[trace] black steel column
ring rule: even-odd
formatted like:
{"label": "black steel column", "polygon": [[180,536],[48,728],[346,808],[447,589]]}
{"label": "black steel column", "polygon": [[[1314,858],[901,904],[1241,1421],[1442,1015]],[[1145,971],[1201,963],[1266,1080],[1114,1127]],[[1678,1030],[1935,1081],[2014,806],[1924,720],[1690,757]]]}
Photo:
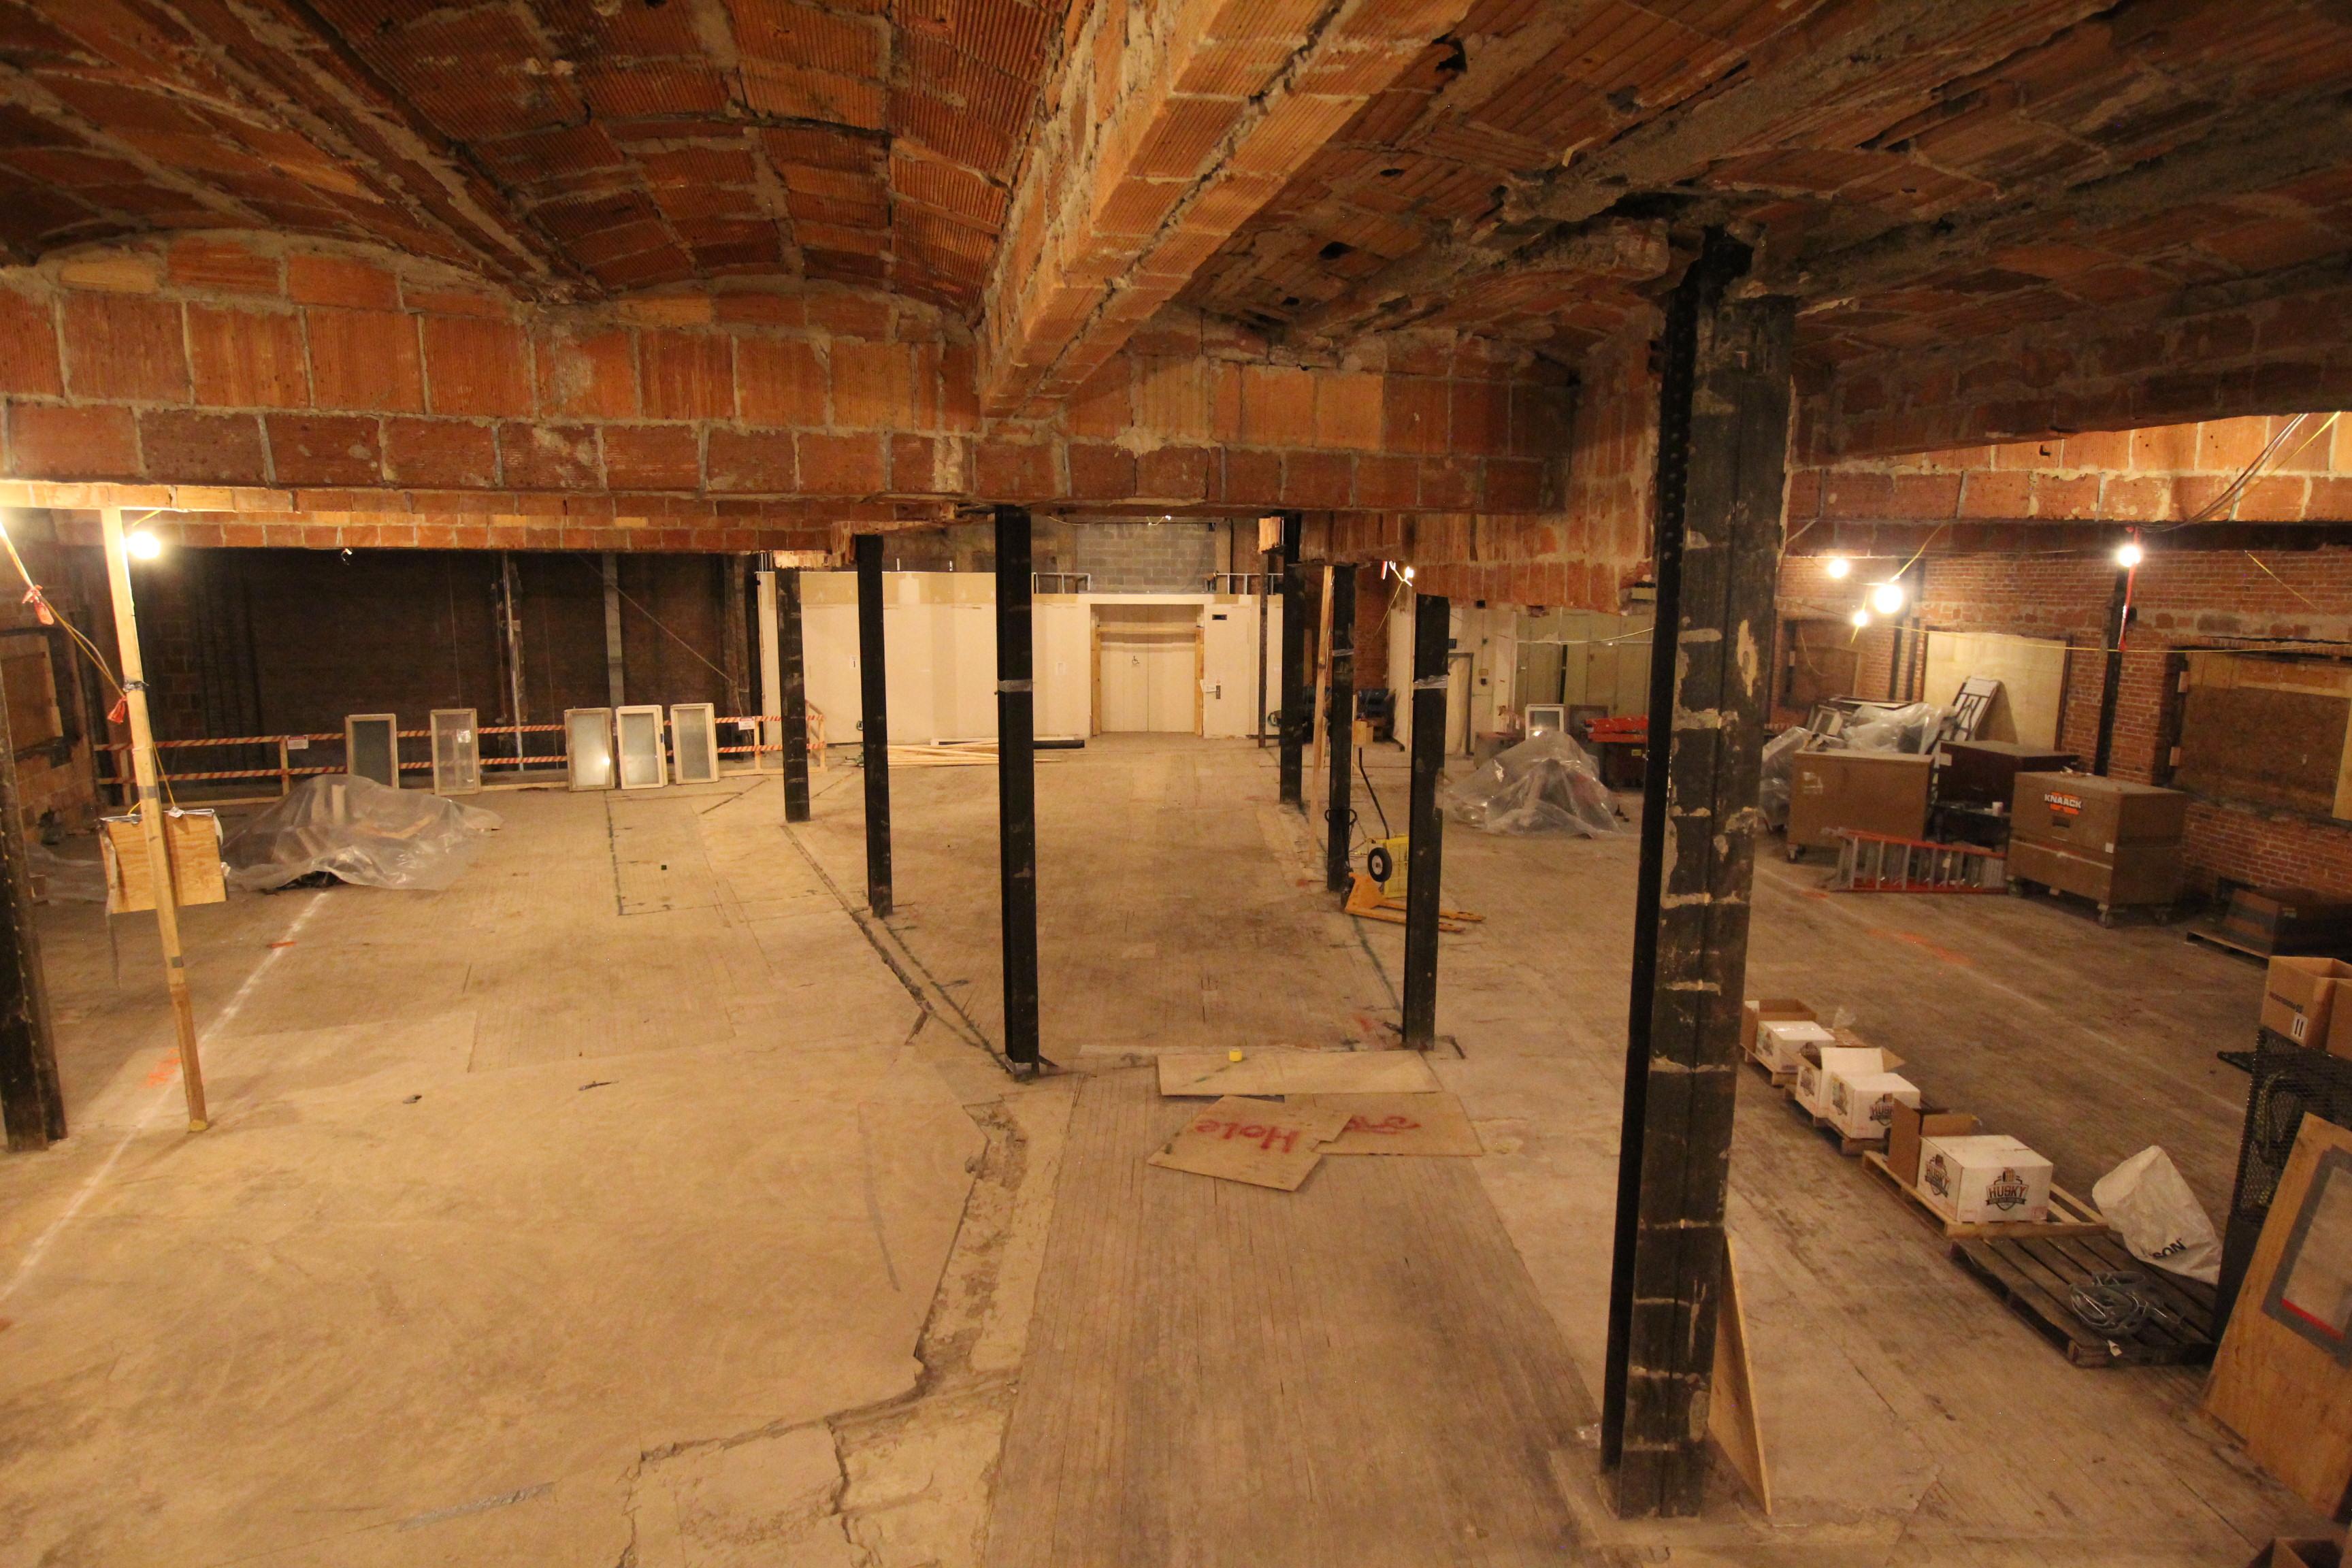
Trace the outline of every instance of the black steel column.
{"label": "black steel column", "polygon": [[861,754],[864,777],[869,910],[878,917],[892,913],[888,740],[881,536],[867,534],[856,537],[862,710]]}
{"label": "black steel column", "polygon": [[2133,572],[2127,568],[2116,569],[2106,625],[2102,684],[2093,773],[2104,776],[2109,771],[2124,659],[2124,642],[2127,630]]}
{"label": "black steel column", "polygon": [[1267,711],[1268,671],[1268,610],[1279,569],[1279,550],[1268,550],[1262,553],[1262,571],[1258,597],[1259,603],[1256,682],[1256,708],[1253,721],[1253,731],[1257,748],[1263,749],[1266,737],[1265,718]]}
{"label": "black steel column", "polygon": [[1351,834],[1351,776],[1353,772],[1354,646],[1357,566],[1339,563],[1331,568],[1332,632],[1326,750],[1329,761],[1327,818],[1327,887],[1333,891],[1348,890]]}
{"label": "black steel column", "polygon": [[1416,599],[1413,654],[1402,1033],[1406,1047],[1425,1050],[1433,1046],[1442,867],[1442,824],[1435,795],[1444,768],[1450,648],[1450,603],[1444,596],[1423,595]]}
{"label": "black steel column", "polygon": [[1306,689],[1305,666],[1308,634],[1299,560],[1302,522],[1297,512],[1283,517],[1281,531],[1283,616],[1282,628],[1281,711],[1279,726],[1279,800],[1303,809],[1303,751],[1312,721],[1311,695]]}
{"label": "black steel column", "polygon": [[1040,1056],[1036,920],[1033,626],[1032,621],[1032,519],[1025,508],[1000,505],[995,511],[997,682],[1001,868],[1002,949],[1005,1055],[1014,1064],[1035,1065]]}
{"label": "black steel column", "polygon": [[794,823],[811,820],[811,803],[808,764],[806,686],[803,646],[801,570],[793,567],[777,573],[778,645],[782,694],[782,763],[786,821]]}
{"label": "black steel column", "polygon": [[1671,300],[1664,331],[1656,484],[1658,597],[1634,963],[1603,1405],[1603,1460],[1616,1468],[1616,1509],[1622,1516],[1696,1513],[1706,1469],[1706,1425],[1724,1256],[1723,1227],[1752,876],[1760,752],[1770,676],[1758,652],[1769,645],[1780,538],[1794,308],[1787,299],[1730,300],[1727,291],[1749,263],[1748,247],[1713,230]]}
{"label": "black steel column", "polygon": [[0,706],[0,1121],[5,1121],[6,1148],[15,1151],[37,1151],[66,1135],[67,1128],[57,1070],[38,940],[31,909],[31,882],[24,839],[14,747],[4,706]]}

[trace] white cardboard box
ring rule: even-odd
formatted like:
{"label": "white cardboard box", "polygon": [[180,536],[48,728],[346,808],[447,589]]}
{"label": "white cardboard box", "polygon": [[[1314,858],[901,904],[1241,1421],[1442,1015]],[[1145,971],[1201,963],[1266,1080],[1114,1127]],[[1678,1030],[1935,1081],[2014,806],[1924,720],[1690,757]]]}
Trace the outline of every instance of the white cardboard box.
{"label": "white cardboard box", "polygon": [[1818,1049],[1818,1061],[1809,1058],[1801,1061],[1795,1092],[1799,1104],[1815,1115],[1826,1117],[1832,1114],[1827,1094],[1829,1079],[1840,1074],[1853,1076],[1886,1070],[1883,1052],[1875,1047],[1843,1047],[1832,1046]]}
{"label": "white cardboard box", "polygon": [[1774,1072],[1796,1072],[1801,1068],[1802,1048],[1809,1044],[1822,1048],[1835,1046],[1835,1036],[1817,1023],[1806,1021],[1767,1021],[1759,1023],[1759,1055]]}
{"label": "white cardboard box", "polygon": [[2052,1163],[2009,1135],[1980,1134],[1927,1139],[1922,1141],[1918,1191],[1939,1214],[1963,1223],[2039,1221],[2047,1218],[2053,1168]]}
{"label": "white cardboard box", "polygon": [[1894,1106],[1898,1103],[1916,1108],[1920,1100],[1919,1090],[1906,1079],[1890,1071],[1864,1073],[1838,1073],[1830,1077],[1828,1115],[1843,1137],[1853,1139],[1885,1139],[1890,1132]]}

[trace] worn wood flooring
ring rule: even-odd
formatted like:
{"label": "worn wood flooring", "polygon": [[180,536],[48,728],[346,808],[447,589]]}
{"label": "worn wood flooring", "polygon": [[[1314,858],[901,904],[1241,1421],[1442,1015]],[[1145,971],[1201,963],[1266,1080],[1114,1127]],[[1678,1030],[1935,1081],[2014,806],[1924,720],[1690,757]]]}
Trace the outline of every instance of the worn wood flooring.
{"label": "worn wood flooring", "polygon": [[1295,1194],[1147,1167],[1144,1162],[1201,1102],[1160,1099],[1145,1068],[1089,1079],[1074,1113],[1023,1380],[1002,1461],[987,1557],[989,1568],[1077,1568],[1103,1564],[1183,1564],[1190,1568],[1496,1567],[1562,1562],[1573,1533],[1554,1467],[1593,1417],[1561,1338],[1468,1162],[1432,1159],[1327,1160]]}

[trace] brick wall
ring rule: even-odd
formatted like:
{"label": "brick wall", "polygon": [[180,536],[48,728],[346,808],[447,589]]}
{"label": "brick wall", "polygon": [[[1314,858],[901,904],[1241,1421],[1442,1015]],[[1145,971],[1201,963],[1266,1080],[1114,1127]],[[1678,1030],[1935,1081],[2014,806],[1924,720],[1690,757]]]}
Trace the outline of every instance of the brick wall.
{"label": "brick wall", "polygon": [[[590,310],[526,305],[435,263],[304,242],[198,235],[0,271],[1,504],[70,507],[106,503],[61,492],[90,480],[122,485],[114,501],[197,514],[189,527],[303,526],[312,514],[341,514],[352,527],[526,527],[622,532],[690,526],[805,530],[829,521],[939,523],[957,500],[1085,500],[1156,510],[1235,505],[1530,513],[1557,501],[1548,440],[1567,394],[1526,350],[1427,331],[1329,363],[1284,363],[1265,340],[1179,310],[1163,312],[1049,418],[981,420],[971,342],[962,324],[922,304],[840,286],[643,297]],[[381,534],[341,543],[463,545],[467,538]],[[225,531],[195,542],[281,542]]]}
{"label": "brick wall", "polygon": [[[2126,641],[2112,747],[2112,773],[2147,782],[2155,769],[2167,655],[2177,648],[2254,647],[2289,639],[2352,652],[2352,548],[2262,552],[2170,550],[2157,542],[2134,584],[2135,621]],[[2107,556],[2051,553],[1927,556],[1918,616],[1928,628],[2025,636],[2069,643],[2060,743],[2089,762],[2094,754],[2105,667],[2104,637],[2116,569]],[[2200,801],[2193,805],[2183,852],[2194,883],[2210,889],[2216,880],[2304,883],[2352,890],[2352,824],[2235,803]],[[1784,564],[1780,603],[1783,617],[1852,607],[1859,591],[1828,580],[1818,559],[1792,558]],[[1865,659],[1860,688],[1864,696],[1883,695],[1887,663]],[[1889,561],[1859,567],[1849,584],[1880,574],[1900,563]]]}
{"label": "brick wall", "polygon": [[1816,460],[1875,453],[1922,451],[1988,441],[2015,441],[2289,411],[2339,409],[2352,405],[2352,290],[2336,261],[2321,259],[2281,279],[2271,296],[2248,304],[2242,289],[2224,280],[2067,314],[2034,310],[1986,331],[1935,333],[1922,324],[1918,340],[1879,353],[1853,353],[1801,366],[1800,447]]}
{"label": "brick wall", "polygon": [[[2352,521],[2352,419],[2269,416],[2074,435],[2066,437],[1861,458],[1791,469],[1787,510],[1792,538],[1823,523],[2039,521],[2159,524],[2194,516],[2215,521],[2285,522]],[[2260,458],[2261,473],[2231,496],[2230,487]]]}
{"label": "brick wall", "polygon": [[[259,733],[341,731],[348,713],[394,711],[405,729],[425,729],[433,708],[476,708],[486,724],[510,722],[511,704],[497,626],[499,559],[496,553],[416,550],[341,552],[265,549],[247,551],[173,551],[133,570],[157,736],[171,739]],[[730,712],[722,596],[738,563],[731,558],[678,554],[624,559],[620,579],[627,698],[631,702],[713,702]],[[517,554],[526,714],[531,722],[559,722],[564,709],[609,703],[602,564],[593,553]],[[225,605],[250,607],[229,627],[200,625]],[[231,752],[184,752],[170,764],[181,771]],[[267,766],[258,751],[218,766]],[[511,754],[507,738],[487,739],[486,754]],[[340,762],[339,747],[316,752],[316,763]],[[551,736],[532,742],[541,755],[560,750]],[[420,742],[408,747],[411,761],[427,755]],[[112,637],[110,620],[95,636]]]}

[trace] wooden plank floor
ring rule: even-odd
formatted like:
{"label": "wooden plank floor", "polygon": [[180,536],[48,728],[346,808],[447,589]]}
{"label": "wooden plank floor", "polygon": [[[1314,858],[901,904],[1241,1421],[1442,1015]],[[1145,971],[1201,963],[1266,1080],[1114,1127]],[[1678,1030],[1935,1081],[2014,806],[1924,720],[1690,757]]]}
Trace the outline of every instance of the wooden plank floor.
{"label": "wooden plank floor", "polygon": [[1025,1368],[999,1469],[989,1568],[1264,1568],[1560,1564],[1574,1538],[1553,1474],[1553,1455],[1570,1448],[1591,1407],[1558,1332],[1467,1160],[1328,1160],[1295,1194],[1147,1167],[1144,1161],[1201,1102],[1160,1100],[1148,1069],[1096,1076],[1084,1088],[1071,1127]]}

